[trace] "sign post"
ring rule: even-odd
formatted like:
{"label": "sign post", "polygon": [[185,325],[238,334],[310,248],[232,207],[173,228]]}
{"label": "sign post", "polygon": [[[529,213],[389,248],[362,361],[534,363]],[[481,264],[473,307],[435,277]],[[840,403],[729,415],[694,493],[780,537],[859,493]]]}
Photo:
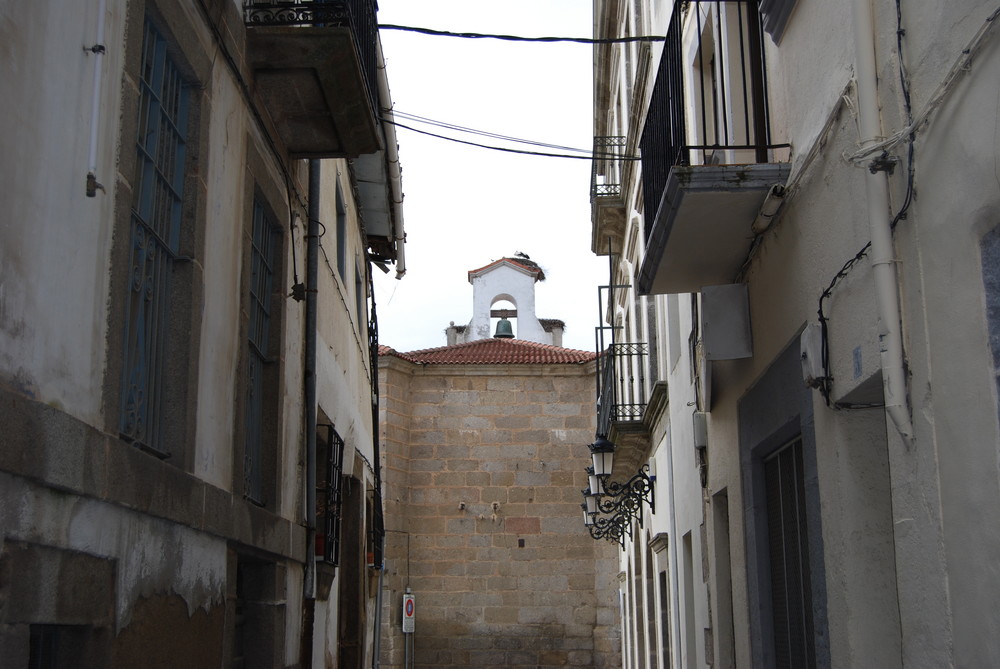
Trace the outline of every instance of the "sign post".
{"label": "sign post", "polygon": [[403,595],[402,608],[402,630],[404,634],[411,634],[414,632],[415,602],[414,596],[408,591]]}

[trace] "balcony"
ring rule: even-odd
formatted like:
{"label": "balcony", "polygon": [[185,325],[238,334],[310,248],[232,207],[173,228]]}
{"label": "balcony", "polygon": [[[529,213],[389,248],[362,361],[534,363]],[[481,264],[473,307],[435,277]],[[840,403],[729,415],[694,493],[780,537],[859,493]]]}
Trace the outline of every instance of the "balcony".
{"label": "balcony", "polygon": [[612,344],[605,349],[598,371],[598,417],[599,431],[606,435],[613,423],[642,421],[645,404],[644,360],[647,354],[647,347],[645,343],[628,342]]}
{"label": "balcony", "polygon": [[597,374],[598,433],[605,435],[616,445],[615,456],[615,470],[633,471],[638,468],[648,453],[651,444],[649,427],[644,420],[646,408],[646,384],[645,373],[648,348],[646,343],[637,342],[611,343],[600,357]]}
{"label": "balcony", "polygon": [[[648,455],[651,446],[647,411],[648,387],[647,379],[649,346],[644,342],[617,342],[622,327],[602,324],[595,328],[595,341],[598,358],[596,380],[597,434],[603,435],[615,444],[615,471],[621,467],[633,473]],[[606,315],[608,321],[612,320],[617,290],[627,290],[630,286],[614,283],[614,256],[609,259],[609,285],[599,287],[599,312]]]}
{"label": "balcony", "polygon": [[377,25],[374,0],[329,0],[325,2],[302,0],[282,0],[267,2],[244,0],[244,19],[247,29],[247,57],[254,74],[254,89],[265,105],[280,137],[292,158],[354,157],[378,151],[381,147],[377,119],[377,85],[376,81]]}
{"label": "balcony", "polygon": [[599,136],[594,138],[591,186],[592,228],[592,252],[598,255],[621,252],[626,225],[625,203],[622,192],[623,172],[626,143],[626,136]]}
{"label": "balcony", "polygon": [[788,144],[772,144],[769,122],[762,28],[756,0],[692,0],[675,4],[640,143],[646,229],[646,253],[636,285],[641,294],[697,292],[704,286],[731,283],[739,271],[753,239],[752,224],[772,186],[784,184],[789,175]]}

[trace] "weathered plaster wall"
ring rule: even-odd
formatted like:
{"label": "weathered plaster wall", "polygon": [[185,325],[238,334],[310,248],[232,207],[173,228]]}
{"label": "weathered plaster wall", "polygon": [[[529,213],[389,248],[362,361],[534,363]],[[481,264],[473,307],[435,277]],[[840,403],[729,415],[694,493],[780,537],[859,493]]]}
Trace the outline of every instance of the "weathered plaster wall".
{"label": "weathered plaster wall", "polygon": [[85,196],[95,59],[82,48],[96,43],[98,21],[96,1],[56,7],[55,3],[32,2],[0,5],[0,77],[5,82],[0,107],[0,121],[7,130],[0,134],[0,177],[7,193],[0,208],[0,381],[39,399],[60,406],[77,417],[96,423],[100,417],[102,375],[104,367],[105,304],[108,290],[107,266],[114,199],[115,146],[118,130],[125,13],[121,3],[109,3],[105,40],[109,50],[102,60],[103,84],[100,94],[98,177],[108,190],[91,199]]}
{"label": "weathered plaster wall", "polygon": [[249,243],[242,224],[242,217],[245,210],[247,150],[245,137],[250,119],[247,111],[242,106],[239,92],[227,68],[217,67],[212,69],[212,114],[210,119],[207,187],[211,195],[207,208],[208,219],[214,223],[205,229],[205,248],[209,250],[204,261],[204,304],[199,365],[203,379],[198,388],[197,447],[194,467],[200,475],[223,487],[232,487],[232,447],[237,399],[233,394],[236,383],[240,349],[238,330],[244,289],[242,282],[243,251]]}
{"label": "weathered plaster wall", "polygon": [[[355,271],[358,267],[364,272],[365,250],[358,210],[346,175],[346,165],[325,160],[322,164],[322,186],[327,195],[320,212],[326,231],[320,238],[319,283],[323,298],[319,303],[317,355],[317,392],[319,405],[332,421],[350,449],[357,449],[369,462],[373,461],[373,431],[370,405],[371,377],[369,369],[367,295],[366,278],[362,274],[361,297],[362,313],[358,313],[358,300]],[[344,206],[346,210],[345,241],[337,240],[335,197],[337,179],[343,180]],[[338,246],[342,242],[346,247],[343,280],[338,265]],[[353,465],[353,457],[345,460],[348,467]]]}
{"label": "weathered plaster wall", "polygon": [[[909,553],[930,505],[940,532],[931,546],[944,565],[918,560],[900,572],[907,585],[904,614],[905,632],[926,629],[927,624],[917,612],[924,610],[927,574],[947,588],[947,603],[939,609],[952,615],[929,621],[950,634],[953,646],[950,660],[957,666],[987,666],[1000,663],[1000,643],[984,631],[1000,624],[995,605],[1000,536],[995,530],[1000,499],[1000,475],[997,468],[1000,431],[997,421],[996,367],[990,351],[983,276],[995,270],[996,259],[980,254],[980,239],[1000,223],[1000,134],[1000,43],[995,31],[917,139],[916,201],[911,216],[897,228],[897,251],[904,260],[900,267],[911,398],[917,441],[914,450],[895,443],[891,452],[897,524],[897,550]],[[950,67],[994,6],[981,1],[954,18],[954,25],[939,33],[916,33],[923,38],[908,55],[920,66],[915,77],[914,100],[918,110],[944,76],[942,64]],[[907,659],[919,657],[922,647],[907,647]],[[942,8],[926,7],[932,18]]]}
{"label": "weathered plaster wall", "polygon": [[18,478],[0,474],[3,480],[3,525],[8,539],[58,545],[61,549],[76,551],[116,561],[115,606],[117,630],[129,626],[134,606],[139,600],[167,592],[176,593],[186,605],[190,616],[197,608],[210,609],[222,601],[226,574],[226,542],[184,527],[101,502],[59,493],[50,489],[34,486]]}

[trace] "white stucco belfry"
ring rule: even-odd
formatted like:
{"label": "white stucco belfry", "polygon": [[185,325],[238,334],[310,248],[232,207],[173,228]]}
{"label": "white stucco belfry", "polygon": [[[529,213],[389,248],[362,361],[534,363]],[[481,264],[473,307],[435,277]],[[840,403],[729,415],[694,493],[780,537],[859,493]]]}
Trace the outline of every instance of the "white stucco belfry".
{"label": "white stucco belfry", "polygon": [[481,268],[468,272],[468,280],[473,286],[473,318],[463,331],[453,326],[448,329],[449,344],[469,342],[492,337],[491,324],[491,311],[497,303],[506,301],[514,305],[514,312],[508,316],[513,326],[515,338],[545,344],[561,346],[562,324],[557,321],[545,321],[550,324],[548,328],[537,318],[535,310],[535,283],[544,279],[543,271],[530,261],[523,262],[516,258],[502,258]]}

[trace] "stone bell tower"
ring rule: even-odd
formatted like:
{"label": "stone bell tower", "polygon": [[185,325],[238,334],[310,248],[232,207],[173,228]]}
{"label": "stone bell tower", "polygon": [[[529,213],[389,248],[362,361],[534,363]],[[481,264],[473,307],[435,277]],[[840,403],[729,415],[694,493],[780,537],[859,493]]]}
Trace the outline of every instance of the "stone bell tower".
{"label": "stone bell tower", "polygon": [[[537,318],[535,308],[535,284],[546,277],[540,267],[523,254],[519,254],[514,257],[504,257],[485,266],[468,272],[468,280],[473,286],[473,318],[467,326],[455,326],[453,322],[447,330],[449,345],[470,342],[493,337],[495,333],[491,331],[491,318],[507,319],[501,321],[496,336],[509,337],[512,332],[513,338],[561,347],[564,323],[558,320]],[[515,308],[495,309],[495,304],[509,301]]]}

